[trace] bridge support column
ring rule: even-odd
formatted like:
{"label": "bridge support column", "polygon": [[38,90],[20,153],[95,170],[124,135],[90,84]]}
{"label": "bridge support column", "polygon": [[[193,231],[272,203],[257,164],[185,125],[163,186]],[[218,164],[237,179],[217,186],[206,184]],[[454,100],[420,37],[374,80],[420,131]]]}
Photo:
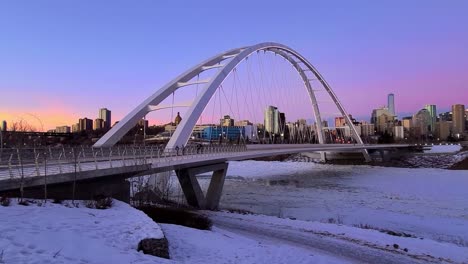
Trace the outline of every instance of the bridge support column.
{"label": "bridge support column", "polygon": [[322,151],[320,153],[320,161],[322,162],[326,162],[327,161],[327,157],[326,152]]}
{"label": "bridge support column", "polygon": [[[228,163],[219,163],[221,164],[210,165],[176,170],[177,177],[187,200],[188,204],[194,207],[202,209],[214,210],[218,209],[227,170],[228,166]],[[213,173],[207,192],[205,196],[195,176],[207,172],[213,172]]]}

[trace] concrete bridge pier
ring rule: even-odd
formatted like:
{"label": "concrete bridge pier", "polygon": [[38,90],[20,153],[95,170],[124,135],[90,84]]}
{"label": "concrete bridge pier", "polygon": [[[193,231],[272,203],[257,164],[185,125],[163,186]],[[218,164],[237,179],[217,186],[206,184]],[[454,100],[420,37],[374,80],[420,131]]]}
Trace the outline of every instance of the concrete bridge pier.
{"label": "concrete bridge pier", "polygon": [[[221,196],[226,174],[227,173],[228,163],[221,163],[217,164],[175,170],[180,184],[189,205],[201,209],[215,210],[218,209],[219,203]],[[213,172],[211,180],[205,197],[196,177],[196,175],[202,174],[208,172]]]}

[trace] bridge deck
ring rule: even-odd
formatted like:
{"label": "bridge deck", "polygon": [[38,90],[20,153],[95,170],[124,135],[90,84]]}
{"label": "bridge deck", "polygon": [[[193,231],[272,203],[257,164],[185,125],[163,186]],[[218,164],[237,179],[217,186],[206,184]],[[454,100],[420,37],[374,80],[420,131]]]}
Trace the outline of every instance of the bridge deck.
{"label": "bridge deck", "polygon": [[181,151],[177,151],[179,155],[174,150],[156,153],[145,151],[141,152],[133,151],[133,156],[125,153],[119,156],[99,156],[95,154],[76,158],[63,159],[59,158],[42,159],[25,159],[17,158],[16,163],[12,162],[12,154],[8,162],[4,160],[0,165],[0,192],[19,188],[23,183],[23,187],[43,186],[46,180],[48,184],[54,184],[104,177],[117,176],[130,177],[185,168],[207,165],[231,161],[235,161],[279,155],[321,151],[332,152],[359,151],[366,149],[385,149],[408,148],[412,146],[406,144],[398,145],[362,145],[340,144],[303,144],[301,145],[256,145],[207,148],[196,150],[195,148],[189,149],[182,155]]}

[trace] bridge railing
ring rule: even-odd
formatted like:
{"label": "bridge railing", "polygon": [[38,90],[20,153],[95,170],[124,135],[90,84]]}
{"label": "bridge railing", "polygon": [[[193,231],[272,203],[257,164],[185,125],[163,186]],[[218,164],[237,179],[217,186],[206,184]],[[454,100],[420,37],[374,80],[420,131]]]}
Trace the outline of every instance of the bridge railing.
{"label": "bridge railing", "polygon": [[133,146],[123,145],[110,148],[97,148],[81,146],[77,147],[22,148],[8,149],[2,149],[0,153],[0,180],[9,179],[19,179],[28,177],[45,176],[113,168],[118,167],[142,165],[149,164],[170,163],[182,160],[207,157],[220,155],[226,153],[246,151],[246,145],[207,145],[203,146],[197,145],[178,148],[168,149],[161,146]]}

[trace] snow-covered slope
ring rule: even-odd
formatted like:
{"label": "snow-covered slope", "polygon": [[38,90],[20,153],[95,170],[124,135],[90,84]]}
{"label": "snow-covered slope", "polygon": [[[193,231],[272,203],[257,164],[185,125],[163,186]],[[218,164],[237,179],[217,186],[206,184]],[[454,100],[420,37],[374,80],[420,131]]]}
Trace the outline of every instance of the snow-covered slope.
{"label": "snow-covered slope", "polygon": [[138,242],[144,238],[163,238],[163,233],[159,226],[143,213],[122,202],[115,200],[111,209],[100,210],[86,208],[81,202],[78,208],[71,208],[59,204],[47,203],[40,206],[33,204],[26,206],[18,205],[15,198],[9,207],[0,206],[0,262],[9,264],[24,263],[167,263],[167,260],[143,254],[137,251]]}

